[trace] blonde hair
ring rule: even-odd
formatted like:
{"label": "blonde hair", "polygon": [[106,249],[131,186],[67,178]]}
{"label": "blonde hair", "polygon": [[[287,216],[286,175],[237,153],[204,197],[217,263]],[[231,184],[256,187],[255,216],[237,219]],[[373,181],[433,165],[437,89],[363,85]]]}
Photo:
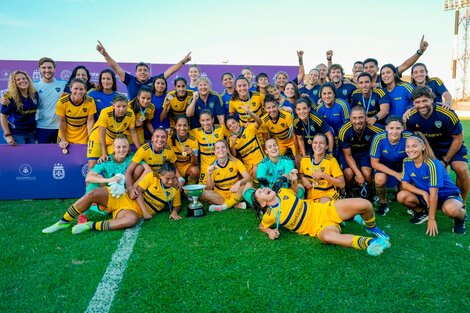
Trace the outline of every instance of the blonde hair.
{"label": "blonde hair", "polygon": [[[235,163],[236,159],[232,154],[231,154],[229,145],[227,141],[223,139],[219,139],[221,140],[216,141],[214,145],[214,151],[215,149],[215,145],[217,145],[219,143],[223,143],[227,149],[227,155],[228,159]],[[216,161],[213,163],[217,163],[217,159]]]}
{"label": "blonde hair", "polygon": [[26,72],[17,70],[19,71],[15,71],[10,75],[8,83],[8,91],[5,96],[6,98],[10,98],[14,100],[18,109],[16,110],[22,113],[23,111],[23,104],[21,100],[21,94],[16,84],[16,75],[21,74],[25,75],[25,76],[28,81],[27,97],[31,97],[36,93],[36,89],[34,88],[32,80]]}
{"label": "blonde hair", "polygon": [[416,131],[406,139],[414,139],[420,142],[424,147],[425,148],[422,154],[423,154],[423,159],[424,163],[427,159],[432,160],[436,159],[435,155],[429,143],[423,133],[418,131]]}

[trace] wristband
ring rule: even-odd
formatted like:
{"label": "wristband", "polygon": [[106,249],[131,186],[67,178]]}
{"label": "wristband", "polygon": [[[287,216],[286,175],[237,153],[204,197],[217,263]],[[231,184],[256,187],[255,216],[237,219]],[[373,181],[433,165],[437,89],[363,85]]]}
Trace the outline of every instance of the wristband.
{"label": "wristband", "polygon": [[377,122],[379,119],[378,115],[375,115],[374,117],[376,120]]}
{"label": "wristband", "polygon": [[419,49],[416,51],[416,55],[417,53],[420,57],[421,56],[423,55],[423,51],[422,53]]}

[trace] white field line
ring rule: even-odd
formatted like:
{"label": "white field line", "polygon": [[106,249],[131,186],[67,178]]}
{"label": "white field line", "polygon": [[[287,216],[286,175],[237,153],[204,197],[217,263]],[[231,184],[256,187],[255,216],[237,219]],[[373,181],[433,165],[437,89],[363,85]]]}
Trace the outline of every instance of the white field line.
{"label": "white field line", "polygon": [[86,312],[96,312],[105,313],[109,312],[112,303],[115,295],[119,289],[119,285],[127,266],[128,261],[132,253],[139,232],[141,228],[142,220],[135,227],[125,230],[117,249],[114,253],[105,273],[100,282],[93,297],[90,301]]}

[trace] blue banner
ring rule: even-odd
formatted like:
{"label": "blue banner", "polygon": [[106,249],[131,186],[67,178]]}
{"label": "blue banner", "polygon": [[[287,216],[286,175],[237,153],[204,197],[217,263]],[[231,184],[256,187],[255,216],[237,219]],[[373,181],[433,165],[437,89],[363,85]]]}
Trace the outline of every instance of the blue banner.
{"label": "blue banner", "polygon": [[85,177],[87,173],[86,145],[70,145],[68,149],[68,154],[63,154],[61,149],[55,144],[27,144],[13,147],[7,145],[0,145],[0,200],[29,199],[70,198],[80,198],[85,192]]}

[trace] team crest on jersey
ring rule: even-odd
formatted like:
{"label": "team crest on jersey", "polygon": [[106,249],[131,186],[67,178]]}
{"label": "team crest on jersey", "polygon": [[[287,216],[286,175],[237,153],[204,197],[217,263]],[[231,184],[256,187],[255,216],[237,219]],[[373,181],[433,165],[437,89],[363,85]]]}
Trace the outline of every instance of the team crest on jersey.
{"label": "team crest on jersey", "polygon": [[441,128],[442,124],[442,122],[440,121],[435,121],[435,123],[434,123],[437,128]]}
{"label": "team crest on jersey", "polygon": [[283,123],[280,124],[282,125],[280,126],[285,127],[285,124]]}
{"label": "team crest on jersey", "polygon": [[317,89],[316,91],[315,89],[313,92],[314,95],[317,95],[318,93]]}
{"label": "team crest on jersey", "polygon": [[365,138],[367,141],[370,140],[371,136],[370,135],[366,135]]}
{"label": "team crest on jersey", "polygon": [[311,125],[310,130],[314,131],[315,129],[313,125],[312,127]]}
{"label": "team crest on jersey", "polygon": [[215,134],[215,138],[219,138],[219,134]]}
{"label": "team crest on jersey", "polygon": [[243,139],[246,139],[246,135],[244,133],[242,136]]}
{"label": "team crest on jersey", "polygon": [[229,171],[232,172],[233,172],[233,168],[229,168]]}
{"label": "team crest on jersey", "polygon": [[57,87],[55,89],[57,93],[58,91],[58,94],[61,90],[61,88]]}
{"label": "team crest on jersey", "polygon": [[124,127],[127,127],[127,123],[124,123]]}
{"label": "team crest on jersey", "polygon": [[83,112],[87,112],[87,108],[83,108]]}
{"label": "team crest on jersey", "polygon": [[289,196],[285,195],[283,198],[283,200],[288,200],[289,198]]}
{"label": "team crest on jersey", "polygon": [[57,180],[61,180],[65,178],[65,171],[64,166],[60,163],[56,163],[58,164],[54,164],[53,170],[52,172],[53,178]]}
{"label": "team crest on jersey", "polygon": [[372,106],[375,106],[375,100],[372,100],[371,103]]}
{"label": "team crest on jersey", "polygon": [[347,94],[347,90],[345,89],[343,90],[342,91],[343,95],[346,96]]}
{"label": "team crest on jersey", "polygon": [[215,103],[211,102],[210,101],[209,106],[212,110],[214,108],[214,104]]}
{"label": "team crest on jersey", "polygon": [[320,168],[321,172],[325,172],[325,167],[322,167]]}

